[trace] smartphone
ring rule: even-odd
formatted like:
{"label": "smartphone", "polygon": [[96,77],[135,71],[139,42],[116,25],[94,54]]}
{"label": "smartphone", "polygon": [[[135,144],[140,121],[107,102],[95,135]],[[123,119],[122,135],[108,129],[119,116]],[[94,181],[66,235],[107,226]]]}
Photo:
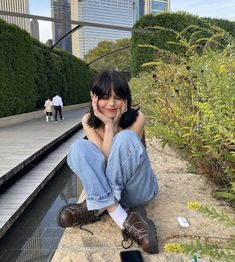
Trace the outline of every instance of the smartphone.
{"label": "smartphone", "polygon": [[120,254],[121,262],[144,262],[141,252],[138,250],[131,250],[129,251],[121,251]]}

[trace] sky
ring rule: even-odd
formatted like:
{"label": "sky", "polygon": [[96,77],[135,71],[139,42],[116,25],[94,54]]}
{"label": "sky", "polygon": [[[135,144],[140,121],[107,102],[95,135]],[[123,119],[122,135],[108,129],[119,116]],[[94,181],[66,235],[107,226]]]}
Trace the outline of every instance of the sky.
{"label": "sky", "polygon": [[[203,17],[209,17],[227,19],[235,22],[235,0],[222,0],[224,1],[218,0],[171,0],[171,11],[173,12],[182,10],[190,13],[196,15]],[[29,0],[30,10],[30,14],[35,15],[48,16],[52,15],[51,14],[50,0]],[[52,31],[50,22],[43,21],[39,21],[40,31],[40,40],[45,43],[48,39],[52,38]]]}

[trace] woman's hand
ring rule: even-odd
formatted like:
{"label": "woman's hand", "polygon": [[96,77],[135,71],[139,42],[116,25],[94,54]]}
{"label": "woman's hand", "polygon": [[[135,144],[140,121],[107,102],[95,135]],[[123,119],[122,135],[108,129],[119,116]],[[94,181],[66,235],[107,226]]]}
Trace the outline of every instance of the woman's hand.
{"label": "woman's hand", "polygon": [[96,96],[96,95],[92,93],[92,92],[91,90],[90,94],[92,102],[93,112],[94,110],[94,115],[102,121],[105,125],[109,125],[113,124],[113,120],[110,118],[101,113],[99,109],[98,108],[97,104],[98,100],[98,96]]}
{"label": "woman's hand", "polygon": [[127,102],[128,101],[124,100],[121,108],[118,108],[117,113],[113,120],[114,125],[115,129],[118,129],[119,123],[123,113],[125,113],[127,110]]}

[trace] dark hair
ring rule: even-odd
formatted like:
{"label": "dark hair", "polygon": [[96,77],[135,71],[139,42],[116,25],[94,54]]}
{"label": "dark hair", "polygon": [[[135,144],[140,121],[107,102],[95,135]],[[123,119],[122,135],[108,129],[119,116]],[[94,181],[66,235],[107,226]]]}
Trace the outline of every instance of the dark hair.
{"label": "dark hair", "polygon": [[[132,103],[131,92],[128,84],[126,80],[122,74],[116,71],[106,70],[97,75],[94,80],[92,86],[91,91],[95,94],[100,98],[111,95],[111,90],[113,89],[116,95],[122,98],[127,101],[127,110],[122,116],[119,123],[119,126],[124,129],[132,125],[137,119],[138,113],[139,108],[135,109],[131,107]],[[94,112],[91,104],[90,115],[87,124],[91,127],[96,128],[101,127],[102,121],[94,115]]]}

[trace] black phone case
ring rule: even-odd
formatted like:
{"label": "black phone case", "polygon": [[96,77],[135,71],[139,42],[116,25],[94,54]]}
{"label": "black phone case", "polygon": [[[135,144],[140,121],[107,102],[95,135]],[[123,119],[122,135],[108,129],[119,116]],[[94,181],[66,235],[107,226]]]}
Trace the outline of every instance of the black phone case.
{"label": "black phone case", "polygon": [[121,251],[120,254],[121,262],[144,262],[141,252],[138,250],[131,250],[129,251]]}

